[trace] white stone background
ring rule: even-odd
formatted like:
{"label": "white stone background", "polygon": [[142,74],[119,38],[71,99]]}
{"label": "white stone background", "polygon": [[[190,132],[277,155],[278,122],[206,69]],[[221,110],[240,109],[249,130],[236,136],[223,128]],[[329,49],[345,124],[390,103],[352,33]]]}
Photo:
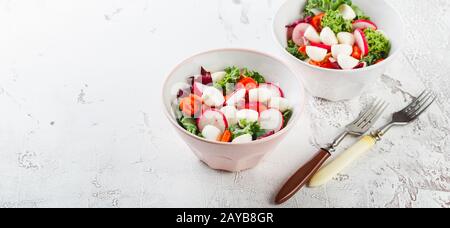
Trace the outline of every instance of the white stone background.
{"label": "white stone background", "polygon": [[450,42],[450,0],[388,0],[400,12],[408,27],[408,43],[397,61],[382,78],[360,98],[348,102],[332,103],[310,97],[306,114],[286,140],[259,166],[252,170],[235,174],[212,171],[198,161],[169,125],[160,108],[160,91],[163,79],[173,66],[193,53],[219,47],[246,47],[279,54],[272,40],[270,22],[281,0],[0,0],[0,207],[272,207],[273,196],[287,177],[317,151],[317,145],[329,142],[347,122],[351,121],[368,102],[378,96],[391,102],[390,111],[398,110],[410,101],[412,97],[428,86],[439,94],[439,101],[420,120],[406,127],[394,129],[384,141],[325,187],[314,189],[305,189],[284,207],[450,207],[450,102]]}

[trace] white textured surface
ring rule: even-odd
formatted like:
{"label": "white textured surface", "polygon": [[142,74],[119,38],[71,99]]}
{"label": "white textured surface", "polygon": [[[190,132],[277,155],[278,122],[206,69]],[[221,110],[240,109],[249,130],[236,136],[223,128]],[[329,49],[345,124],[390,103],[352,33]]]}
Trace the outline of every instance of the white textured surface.
{"label": "white textured surface", "polygon": [[234,174],[211,171],[197,160],[169,126],[160,109],[160,88],[164,77],[171,67],[194,52],[220,47],[243,47],[278,53],[271,37],[270,19],[282,0],[71,0],[26,0],[22,1],[0,0],[0,132],[0,207],[271,207],[272,197],[287,177],[316,151],[316,145],[326,143],[374,97],[381,97],[391,102],[390,111],[397,110],[411,100],[411,96],[428,86],[439,92],[439,101],[420,120],[407,127],[394,129],[383,143],[324,188],[303,190],[285,207],[450,207],[450,59],[450,2],[446,0],[389,0],[404,17],[408,27],[408,44],[394,67],[360,98],[346,103],[332,103],[310,98],[307,112],[287,140],[255,170]]}

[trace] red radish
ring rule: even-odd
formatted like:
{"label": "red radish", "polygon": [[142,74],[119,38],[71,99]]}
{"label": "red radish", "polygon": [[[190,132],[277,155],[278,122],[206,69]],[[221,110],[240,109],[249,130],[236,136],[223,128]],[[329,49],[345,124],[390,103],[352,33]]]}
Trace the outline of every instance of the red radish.
{"label": "red radish", "polygon": [[310,42],[311,47],[312,46],[321,48],[326,49],[330,52],[332,47],[328,45],[322,43],[318,43]]}
{"label": "red radish", "polygon": [[278,132],[279,131],[283,128],[284,122],[283,114],[278,110],[276,109],[271,109],[261,113],[260,120],[260,122],[261,128],[265,130]]}
{"label": "red radish", "polygon": [[341,54],[350,56],[353,52],[353,47],[350,45],[344,44],[341,44],[337,45],[333,45],[332,48],[332,55],[335,59],[336,58]]}
{"label": "red radish", "polygon": [[225,99],[223,95],[223,92],[218,89],[214,87],[206,87],[203,91],[202,97],[204,104],[205,104],[211,107],[219,107],[223,105],[225,101]]}
{"label": "red radish", "polygon": [[320,38],[323,44],[330,46],[338,44],[338,40],[334,32],[328,27],[324,27],[326,28],[323,28],[320,34]]}
{"label": "red radish", "polygon": [[354,20],[357,16],[355,12],[352,7],[346,4],[341,4],[338,9],[339,11],[342,15],[345,20]]}
{"label": "red radish", "polygon": [[228,123],[226,118],[224,114],[220,111],[214,109],[210,109],[210,110],[204,112],[200,118],[198,119],[197,124],[200,131],[203,131],[204,128],[209,125],[216,127],[223,132],[224,130],[228,128]]}
{"label": "red radish", "polygon": [[220,110],[225,116],[227,120],[228,124],[232,125],[237,124],[237,116],[236,118],[237,111],[236,107],[232,106],[225,106]]}
{"label": "red radish", "polygon": [[338,63],[342,69],[347,70],[353,69],[358,66],[359,62],[360,61],[348,55],[346,55],[340,54],[337,59],[338,61]]}
{"label": "red radish", "polygon": [[325,58],[328,52],[328,50],[326,49],[313,46],[307,46],[306,48],[306,52],[310,59],[316,62],[322,62]]}
{"label": "red radish", "polygon": [[356,20],[353,24],[353,29],[359,29],[364,30],[368,28],[370,28],[374,30],[376,30],[378,29],[377,25],[373,22],[368,20]]}
{"label": "red radish", "polygon": [[271,83],[263,83],[259,85],[259,88],[266,88],[270,90],[272,94],[272,97],[285,97],[284,94],[283,90],[278,85]]}
{"label": "red radish", "polygon": [[194,82],[193,89],[193,93],[198,96],[200,97],[202,96],[204,91],[207,86],[203,85],[203,84],[198,82]]}
{"label": "red radish", "polygon": [[258,87],[260,88],[253,89],[249,91],[249,102],[258,102],[265,103],[270,100],[270,99],[272,96],[272,92],[270,89],[262,87]]}
{"label": "red radish", "polygon": [[272,109],[277,109],[281,112],[283,112],[291,108],[291,105],[288,99],[279,97],[275,97],[274,99],[273,97],[269,103],[269,107]]}
{"label": "red radish", "polygon": [[246,90],[247,89],[241,89],[234,92],[234,93],[230,95],[226,102],[226,105],[231,106],[236,106],[243,103],[245,104]]}
{"label": "red radish", "polygon": [[[256,111],[260,113],[267,110],[267,109],[266,105],[263,104],[259,102],[250,102],[245,105],[245,108],[248,109]],[[270,99],[272,100],[275,98]]]}
{"label": "red radish", "polygon": [[294,29],[292,35],[292,39],[296,45],[301,46],[305,44],[305,40],[304,38],[305,32],[311,25],[307,23],[299,23]]}
{"label": "red radish", "polygon": [[216,127],[211,125],[206,125],[202,131],[202,135],[205,139],[213,141],[218,141],[221,135],[222,135],[222,131]]}
{"label": "red radish", "polygon": [[367,40],[365,34],[362,29],[356,29],[354,33],[356,43],[360,49],[362,53],[363,56],[367,56],[369,52],[369,48]]}
{"label": "red radish", "polygon": [[248,122],[257,122],[260,114],[256,111],[248,109],[245,109],[238,111],[236,115],[238,122],[242,122],[240,121],[245,120]]}
{"label": "red radish", "polygon": [[236,138],[231,142],[233,143],[249,143],[253,141],[253,139],[252,135],[248,134],[243,134],[245,135],[242,135]]}
{"label": "red radish", "polygon": [[313,26],[309,26],[304,33],[304,37],[308,40],[312,42],[319,43],[321,42],[319,33],[317,31]]}
{"label": "red radish", "polygon": [[273,131],[268,131],[267,133],[262,136],[261,135],[258,139],[257,137],[258,140],[261,139],[269,137],[275,134],[277,132]]}
{"label": "red radish", "polygon": [[346,32],[341,32],[337,34],[337,38],[339,43],[342,44],[347,44],[353,46],[355,42],[355,39],[354,34]]}

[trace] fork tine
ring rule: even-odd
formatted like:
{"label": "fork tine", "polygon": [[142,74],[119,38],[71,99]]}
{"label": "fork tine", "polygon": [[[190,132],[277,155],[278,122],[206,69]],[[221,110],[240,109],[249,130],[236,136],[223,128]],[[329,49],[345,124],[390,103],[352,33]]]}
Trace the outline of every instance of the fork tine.
{"label": "fork tine", "polygon": [[417,98],[413,100],[414,101],[410,103],[412,104],[410,104],[404,109],[401,111],[407,112],[412,108],[416,107],[418,102],[422,100],[426,95],[430,93],[430,91],[428,90],[424,90]]}
{"label": "fork tine", "polygon": [[437,97],[436,95],[433,95],[433,97],[429,102],[424,105],[423,106],[420,110],[416,111],[412,116],[410,116],[411,119],[415,119],[419,117],[422,114],[436,101]]}
{"label": "fork tine", "polygon": [[428,92],[426,96],[419,101],[416,102],[415,106],[410,108],[407,112],[408,116],[409,115],[413,114],[422,108],[429,100],[435,96],[433,92]]}
{"label": "fork tine", "polygon": [[361,121],[362,118],[368,114],[374,105],[377,100],[375,100],[371,105],[371,106],[367,108],[362,112],[360,114],[352,124],[356,124],[360,121]]}
{"label": "fork tine", "polygon": [[381,100],[379,100],[372,108],[368,114],[356,125],[359,126],[360,126],[364,124],[369,121],[370,121],[371,116],[373,116],[375,112],[375,115],[377,111],[382,104],[384,102]]}
{"label": "fork tine", "polygon": [[365,124],[362,125],[362,128],[366,128],[367,127],[372,123],[376,122],[381,116],[387,108],[389,105],[389,104],[385,102],[381,102],[383,103],[377,108],[376,112],[375,112],[371,115],[370,116],[365,123]]}
{"label": "fork tine", "polygon": [[354,122],[354,124],[358,126],[365,121],[370,114],[374,112],[382,101],[378,99],[376,100],[375,100],[370,108],[367,108],[367,109],[366,113],[359,118],[359,119]]}

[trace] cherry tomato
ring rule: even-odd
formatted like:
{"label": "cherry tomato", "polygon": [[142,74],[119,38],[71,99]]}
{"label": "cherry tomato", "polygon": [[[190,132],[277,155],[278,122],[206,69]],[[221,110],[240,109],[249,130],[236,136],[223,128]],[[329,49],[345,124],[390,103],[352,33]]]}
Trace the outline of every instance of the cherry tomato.
{"label": "cherry tomato", "polygon": [[362,51],[360,49],[356,44],[355,46],[354,44],[353,49],[352,57],[359,60],[362,58]]}
{"label": "cherry tomato", "polygon": [[324,13],[317,15],[313,17],[311,21],[311,25],[319,32],[322,30],[322,26],[321,24],[322,20],[325,15],[325,13]]}
{"label": "cherry tomato", "polygon": [[302,45],[304,46],[299,47],[298,51],[301,53],[306,55],[306,45]]}
{"label": "cherry tomato", "polygon": [[237,84],[236,86],[238,90],[239,89],[246,88],[244,89],[249,90],[254,89],[258,87],[258,84],[253,78],[249,77],[243,77]]}

